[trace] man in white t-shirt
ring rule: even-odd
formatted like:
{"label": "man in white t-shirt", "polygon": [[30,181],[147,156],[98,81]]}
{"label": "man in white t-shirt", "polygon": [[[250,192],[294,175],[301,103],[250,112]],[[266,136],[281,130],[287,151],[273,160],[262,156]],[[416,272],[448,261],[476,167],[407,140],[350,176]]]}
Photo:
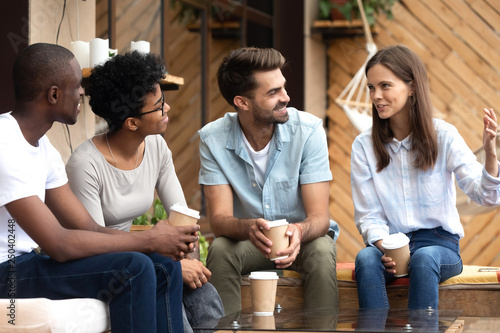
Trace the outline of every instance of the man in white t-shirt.
{"label": "man in white t-shirt", "polygon": [[[0,297],[11,298],[45,297],[51,299],[84,298],[97,298],[109,303],[112,330],[118,332],[146,332],[167,331],[182,332],[182,277],[179,259],[192,250],[199,226],[173,227],[161,220],[152,231],[129,233],[99,226],[91,217],[69,188],[62,159],[45,135],[55,121],[74,125],[79,111],[80,98],[83,93],[81,68],[71,52],[57,45],[40,43],[28,46],[17,58],[13,72],[16,103],[12,111],[0,115],[0,226]],[[162,263],[153,265],[153,256],[156,263],[159,256]]]}

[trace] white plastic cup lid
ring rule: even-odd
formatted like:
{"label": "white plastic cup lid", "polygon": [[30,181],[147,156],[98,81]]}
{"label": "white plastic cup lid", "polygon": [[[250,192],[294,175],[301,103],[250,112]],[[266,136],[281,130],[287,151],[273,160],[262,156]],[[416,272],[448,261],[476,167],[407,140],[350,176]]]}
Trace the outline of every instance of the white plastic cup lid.
{"label": "white plastic cup lid", "polygon": [[399,233],[392,234],[384,238],[381,245],[385,249],[390,250],[399,248],[404,246],[409,243],[409,239],[404,233],[398,232]]}
{"label": "white plastic cup lid", "polygon": [[268,317],[275,315],[274,314],[274,312],[253,312],[253,315],[256,316],[265,317],[263,316]]}
{"label": "white plastic cup lid", "polygon": [[249,276],[250,279],[271,280],[274,279],[279,279],[279,278],[276,272],[270,272],[254,271],[256,272],[251,272]]}
{"label": "white plastic cup lid", "polygon": [[170,207],[170,209],[188,216],[190,216],[197,219],[200,219],[200,215],[198,211],[191,209],[180,204],[176,203]]}
{"label": "white plastic cup lid", "polygon": [[289,223],[286,219],[282,219],[278,220],[272,221],[267,222],[267,225],[272,228],[273,227],[281,226],[290,224]]}

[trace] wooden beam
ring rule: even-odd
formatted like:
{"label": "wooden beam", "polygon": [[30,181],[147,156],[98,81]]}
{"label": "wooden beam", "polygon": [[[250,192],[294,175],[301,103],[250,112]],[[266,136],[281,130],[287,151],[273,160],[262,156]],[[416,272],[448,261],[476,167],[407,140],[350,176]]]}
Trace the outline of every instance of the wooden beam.
{"label": "wooden beam", "polygon": [[304,110],[305,104],[304,88],[305,76],[305,62],[304,47],[305,47],[303,27],[304,23],[304,15],[303,13],[304,1],[275,0],[274,5],[274,26],[273,47],[282,53],[290,65],[283,69],[283,73],[287,81],[287,90],[291,99],[290,104],[300,110]]}
{"label": "wooden beam", "polygon": [[116,0],[108,0],[108,34],[109,44],[110,48],[115,49],[116,47]]}
{"label": "wooden beam", "polygon": [[250,21],[269,28],[272,28],[273,22],[272,16],[245,4],[246,5],[240,5],[234,8],[232,14],[236,16],[241,17],[245,16],[247,21]]}

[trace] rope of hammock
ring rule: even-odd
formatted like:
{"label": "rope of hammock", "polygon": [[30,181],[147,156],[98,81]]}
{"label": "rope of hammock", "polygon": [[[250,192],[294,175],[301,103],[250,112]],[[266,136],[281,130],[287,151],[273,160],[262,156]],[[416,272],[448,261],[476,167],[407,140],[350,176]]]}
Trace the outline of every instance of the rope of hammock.
{"label": "rope of hammock", "polygon": [[373,41],[373,40],[369,26],[361,0],[357,0],[363,24],[363,28],[366,41],[366,48],[368,55],[364,63],[341,93],[335,100],[338,105],[343,109],[351,122],[360,133],[372,126],[372,121],[371,114],[372,106],[366,84],[365,68],[368,61],[377,51],[377,47]]}

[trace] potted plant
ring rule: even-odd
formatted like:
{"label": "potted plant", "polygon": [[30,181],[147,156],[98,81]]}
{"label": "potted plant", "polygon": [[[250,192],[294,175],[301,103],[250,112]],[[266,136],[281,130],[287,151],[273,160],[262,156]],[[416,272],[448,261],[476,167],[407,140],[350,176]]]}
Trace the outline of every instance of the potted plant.
{"label": "potted plant", "polygon": [[[355,18],[359,18],[359,9],[357,0],[319,0],[319,13],[320,19],[335,19],[335,17],[339,12],[343,17],[343,19],[350,21]],[[370,26],[375,25],[375,14],[384,14],[388,19],[392,19],[393,16],[392,11],[392,7],[397,0],[362,0],[363,6],[367,20]]]}
{"label": "potted plant", "polygon": [[343,15],[338,9],[345,4],[349,0],[319,0],[319,20],[344,20],[346,19]]}
{"label": "potted plant", "polygon": [[[204,2],[210,4],[211,12],[211,17],[214,21],[221,22],[235,20],[240,18],[233,16],[233,10],[242,3],[242,0],[202,0],[199,2]],[[170,0],[170,5],[173,10],[179,8],[179,13],[178,18],[181,23],[186,24],[192,24],[196,22],[199,18],[200,13],[199,10],[185,2],[177,0]]]}
{"label": "potted plant", "polygon": [[[166,220],[168,217],[167,213],[162,204],[160,200],[156,198],[153,204],[153,214],[147,212],[141,216],[134,219],[132,223],[133,226],[146,226],[151,227],[155,225],[158,221],[162,220]],[[198,242],[199,260],[206,266],[206,259],[208,252],[209,243],[199,230],[198,232],[199,239]],[[140,228],[131,228],[137,230],[146,230],[150,228],[144,228],[138,227]]]}

